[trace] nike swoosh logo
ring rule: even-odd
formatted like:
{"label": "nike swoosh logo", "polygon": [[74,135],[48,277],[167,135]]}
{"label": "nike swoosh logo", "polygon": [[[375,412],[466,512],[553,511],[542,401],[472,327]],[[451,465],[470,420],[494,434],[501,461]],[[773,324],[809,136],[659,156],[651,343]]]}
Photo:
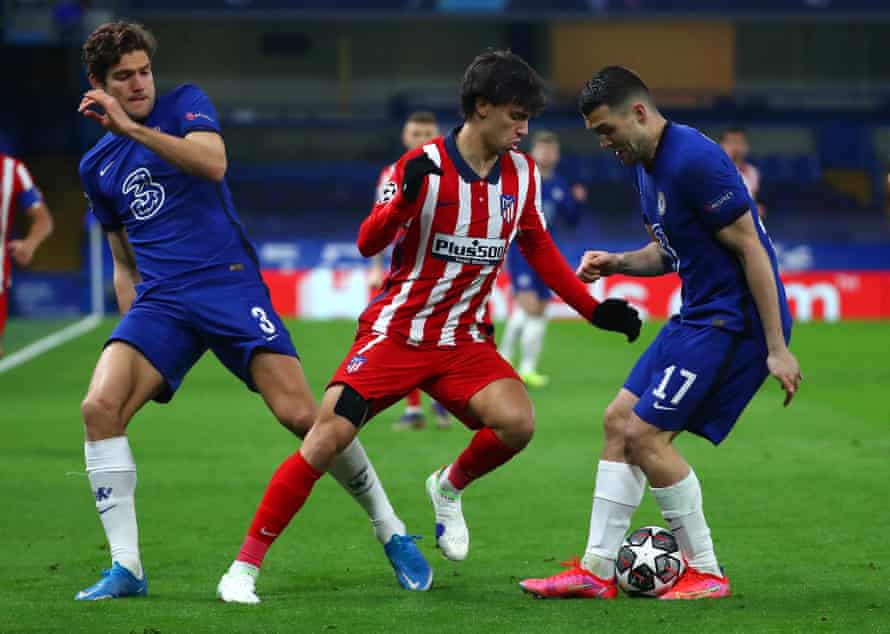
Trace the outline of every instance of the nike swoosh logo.
{"label": "nike swoosh logo", "polygon": [[116,505],[112,505],[102,509],[98,510],[99,515],[100,514],[103,514],[112,509],[116,507]]}
{"label": "nike swoosh logo", "polygon": [[271,336],[265,337],[266,342],[270,342],[277,338],[280,335],[276,334]]}
{"label": "nike swoosh logo", "polygon": [[678,409],[675,407],[670,407],[664,406],[657,402],[655,402],[654,404],[653,402],[653,407],[658,410],[670,411],[674,411]]}
{"label": "nike swoosh logo", "polygon": [[266,529],[264,528],[266,527],[261,527],[260,531],[259,531],[261,535],[272,537],[277,537],[278,533],[271,532]]}
{"label": "nike swoosh logo", "polygon": [[406,584],[407,585],[413,590],[417,589],[421,585],[419,581],[413,581],[407,577],[403,576],[403,578]]}
{"label": "nike swoosh logo", "polygon": [[117,160],[113,160],[104,167],[100,169],[99,174],[100,177],[104,176],[105,174],[116,161]]}

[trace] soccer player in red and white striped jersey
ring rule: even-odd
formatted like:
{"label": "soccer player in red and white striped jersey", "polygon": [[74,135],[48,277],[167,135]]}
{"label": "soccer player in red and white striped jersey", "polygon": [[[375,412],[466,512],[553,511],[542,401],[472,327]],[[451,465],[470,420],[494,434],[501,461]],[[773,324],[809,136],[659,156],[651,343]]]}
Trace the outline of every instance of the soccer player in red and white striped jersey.
{"label": "soccer player in red and white striped jersey", "polygon": [[359,232],[358,247],[364,256],[374,255],[395,240],[392,267],[382,290],[361,316],[355,342],[327,387],[318,418],[299,451],[281,465],[269,485],[233,568],[244,570],[245,586],[250,585],[269,546],[307,499],[314,484],[369,419],[419,386],[476,432],[469,445],[453,463],[427,478],[427,491],[435,509],[437,545],[448,559],[461,560],[468,555],[469,537],[461,508],[461,494],[468,484],[510,460],[529,443],[534,429],[534,411],[522,381],[496,350],[487,302],[510,241],[516,238],[529,262],[557,294],[597,327],[624,333],[631,342],[640,334],[639,314],[623,300],[611,299],[598,304],[568,266],[544,228],[540,205],[540,176],[530,157],[514,149],[528,132],[528,120],[544,107],[543,82],[525,61],[509,51],[489,51],[478,56],[465,72],[460,93],[465,123],[449,135],[404,154]]}
{"label": "soccer player in red and white striped jersey", "polygon": [[[8,295],[11,284],[11,261],[20,266],[27,266],[32,261],[35,251],[51,233],[53,225],[52,217],[41,195],[24,163],[10,156],[0,153],[0,246],[4,250],[0,256],[0,340],[4,332],[8,309]],[[16,208],[22,210],[28,215],[31,222],[27,235],[22,239],[10,240]],[[1,342],[0,344],[0,357],[4,356]]]}

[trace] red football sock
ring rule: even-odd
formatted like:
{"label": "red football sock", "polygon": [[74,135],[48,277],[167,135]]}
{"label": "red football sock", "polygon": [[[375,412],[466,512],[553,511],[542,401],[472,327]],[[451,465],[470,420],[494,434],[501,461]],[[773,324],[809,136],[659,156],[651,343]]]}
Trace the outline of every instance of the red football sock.
{"label": "red football sock", "polygon": [[323,474],[315,469],[305,460],[300,452],[296,452],[282,463],[271,478],[236,560],[241,561],[260,567],[270,546],[284,530],[293,517],[301,508],[310,494],[314,484]]}
{"label": "red football sock", "polygon": [[407,395],[406,400],[408,407],[421,407],[421,393],[419,389],[414,389]]}
{"label": "red football sock", "polygon": [[474,435],[469,445],[450,466],[448,480],[457,490],[462,490],[471,482],[495,469],[508,461],[522,450],[514,449],[504,444],[490,428],[484,428]]}

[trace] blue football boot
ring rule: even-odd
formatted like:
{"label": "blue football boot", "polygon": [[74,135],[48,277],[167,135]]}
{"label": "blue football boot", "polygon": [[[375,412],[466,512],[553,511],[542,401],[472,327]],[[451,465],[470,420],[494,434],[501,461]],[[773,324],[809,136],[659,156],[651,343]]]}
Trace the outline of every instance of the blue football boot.
{"label": "blue football boot", "polygon": [[89,601],[147,595],[147,578],[144,574],[142,579],[137,579],[129,570],[115,561],[110,570],[103,570],[101,579],[95,584],[81,591],[76,595],[75,600],[82,601]]}
{"label": "blue football boot", "polygon": [[401,535],[395,534],[384,546],[384,550],[395,572],[400,585],[406,590],[417,591],[426,591],[432,586],[433,574],[432,570],[415,543],[422,537],[414,535]]}

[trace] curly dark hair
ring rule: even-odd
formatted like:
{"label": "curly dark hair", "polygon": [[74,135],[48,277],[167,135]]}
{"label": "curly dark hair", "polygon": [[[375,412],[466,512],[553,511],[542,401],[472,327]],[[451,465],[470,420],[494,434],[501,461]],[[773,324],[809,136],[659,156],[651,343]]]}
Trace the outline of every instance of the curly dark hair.
{"label": "curly dark hair", "polygon": [[104,84],[109,70],[118,63],[123,55],[137,51],[144,50],[151,60],[157,48],[157,42],[154,36],[150,31],[140,24],[117,21],[103,24],[96,28],[83,45],[82,52],[82,58],[88,74]]}
{"label": "curly dark hair", "polygon": [[515,104],[527,110],[530,116],[536,116],[544,108],[546,101],[543,81],[534,69],[518,55],[508,50],[488,50],[477,56],[466,69],[461,85],[461,110],[465,119],[469,119],[475,112],[477,98],[482,98],[495,106]]}

